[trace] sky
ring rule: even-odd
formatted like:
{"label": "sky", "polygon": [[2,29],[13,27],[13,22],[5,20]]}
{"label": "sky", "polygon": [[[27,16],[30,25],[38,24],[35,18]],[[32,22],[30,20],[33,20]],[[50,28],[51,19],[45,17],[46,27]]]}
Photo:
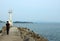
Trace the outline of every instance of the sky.
{"label": "sky", "polygon": [[60,22],[60,0],[0,0],[0,20],[6,21],[6,19],[7,21],[9,16],[8,15],[8,11],[11,10],[12,10],[13,13],[12,14],[13,18],[11,19],[14,21],[23,21],[36,22]]}

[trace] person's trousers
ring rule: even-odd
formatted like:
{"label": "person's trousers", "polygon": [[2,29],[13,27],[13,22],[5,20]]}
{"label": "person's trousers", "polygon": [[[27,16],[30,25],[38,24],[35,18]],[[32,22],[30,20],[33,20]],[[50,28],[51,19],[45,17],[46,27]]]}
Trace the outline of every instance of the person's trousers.
{"label": "person's trousers", "polygon": [[7,35],[9,35],[9,29],[7,29]]}

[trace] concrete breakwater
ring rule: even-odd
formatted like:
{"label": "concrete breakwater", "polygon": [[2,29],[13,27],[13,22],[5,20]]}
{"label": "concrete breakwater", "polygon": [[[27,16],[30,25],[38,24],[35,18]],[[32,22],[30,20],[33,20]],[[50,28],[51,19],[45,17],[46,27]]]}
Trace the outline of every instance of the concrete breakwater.
{"label": "concrete breakwater", "polygon": [[49,41],[47,39],[42,36],[38,34],[37,34],[29,29],[27,28],[16,27],[12,26],[14,27],[10,27],[9,35],[6,34],[6,27],[4,27],[2,28],[2,32],[0,34],[0,40],[3,41],[9,41],[7,40],[12,41]]}

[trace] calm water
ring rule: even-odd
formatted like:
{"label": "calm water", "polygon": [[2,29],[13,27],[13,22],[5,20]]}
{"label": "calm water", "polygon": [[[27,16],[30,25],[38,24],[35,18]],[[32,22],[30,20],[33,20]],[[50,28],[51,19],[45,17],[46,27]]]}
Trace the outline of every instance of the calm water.
{"label": "calm water", "polygon": [[[30,23],[14,23],[14,26],[23,27],[28,28],[32,30],[38,34],[39,34],[45,37],[50,41],[60,41],[60,23],[32,23],[34,24]],[[5,26],[5,23],[0,23],[0,30],[4,24]]]}

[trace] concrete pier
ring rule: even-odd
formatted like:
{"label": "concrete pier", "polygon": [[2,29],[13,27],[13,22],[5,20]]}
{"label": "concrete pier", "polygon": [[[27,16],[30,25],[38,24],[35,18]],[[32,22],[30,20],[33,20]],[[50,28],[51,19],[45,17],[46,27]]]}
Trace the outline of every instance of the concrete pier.
{"label": "concrete pier", "polygon": [[3,28],[3,32],[1,33],[0,34],[0,41],[48,41],[46,38],[39,36],[33,32],[32,32],[26,28],[22,28],[18,27],[20,28],[16,27],[11,27],[10,26],[9,35],[6,34],[6,28]]}

